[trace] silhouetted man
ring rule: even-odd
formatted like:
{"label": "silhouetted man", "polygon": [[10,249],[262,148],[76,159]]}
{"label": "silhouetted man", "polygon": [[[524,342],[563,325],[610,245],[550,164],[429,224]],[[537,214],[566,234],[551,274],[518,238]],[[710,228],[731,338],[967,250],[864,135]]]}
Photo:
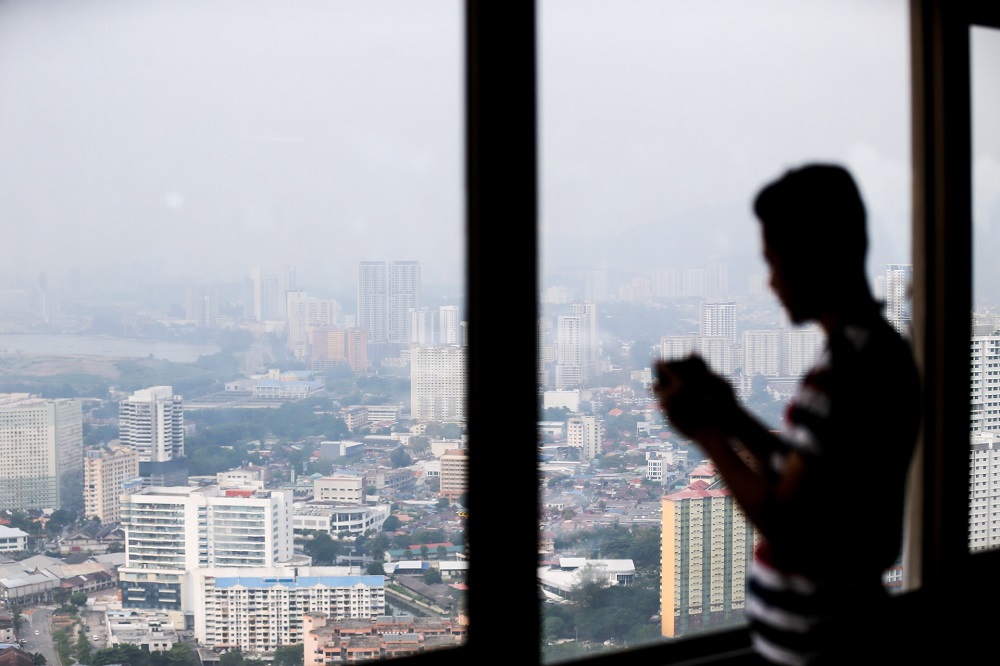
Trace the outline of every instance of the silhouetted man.
{"label": "silhouetted man", "polygon": [[705,450],[760,537],[750,575],[746,608],[755,650],[765,661],[782,664],[859,663],[893,638],[878,631],[878,611],[888,598],[882,580],[883,572],[894,564],[900,552],[906,479],[919,423],[919,378],[908,342],[883,318],[881,304],[872,297],[865,273],[867,242],[865,207],[852,176],[840,166],[818,164],[791,170],[759,192],[753,206],[763,234],[763,253],[770,270],[770,284],[794,324],[817,322],[828,338],[821,358],[804,377],[786,410],[784,431],[775,435],[738,404],[729,385],[695,356],[678,362],[657,362],[656,396],[673,426]]}

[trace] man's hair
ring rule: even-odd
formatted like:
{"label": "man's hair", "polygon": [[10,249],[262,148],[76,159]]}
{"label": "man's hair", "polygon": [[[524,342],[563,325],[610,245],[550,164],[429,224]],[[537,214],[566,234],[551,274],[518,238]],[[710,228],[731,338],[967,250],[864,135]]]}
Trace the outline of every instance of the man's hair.
{"label": "man's hair", "polygon": [[764,240],[773,251],[783,258],[827,266],[842,266],[855,261],[863,267],[868,244],[865,208],[858,188],[853,178],[845,168],[832,164],[809,164],[788,171],[782,176],[764,187],[753,202],[754,213],[762,224]]}

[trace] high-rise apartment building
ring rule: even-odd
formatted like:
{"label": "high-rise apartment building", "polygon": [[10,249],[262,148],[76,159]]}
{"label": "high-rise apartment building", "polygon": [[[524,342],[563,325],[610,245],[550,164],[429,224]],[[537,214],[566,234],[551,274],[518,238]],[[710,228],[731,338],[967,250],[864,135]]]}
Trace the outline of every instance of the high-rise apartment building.
{"label": "high-rise apartment building", "polygon": [[456,499],[468,490],[468,458],[464,449],[452,449],[447,451],[439,458],[440,464],[440,481],[439,494],[450,499]]}
{"label": "high-rise apartment building", "polygon": [[439,307],[438,316],[438,323],[439,331],[437,341],[440,344],[450,345],[455,344],[463,344],[460,334],[459,308],[455,305],[444,305]]}
{"label": "high-rise apartment building", "polygon": [[408,320],[408,328],[407,341],[412,344],[425,345],[435,344],[437,342],[435,333],[437,312],[427,307],[421,307],[419,308],[410,308],[407,314]]}
{"label": "high-rise apartment building", "polygon": [[785,331],[785,347],[786,353],[783,363],[782,374],[787,377],[800,377],[814,365],[822,353],[826,342],[826,336],[822,329],[817,326],[814,325]]}
{"label": "high-rise apartment building", "polygon": [[732,344],[736,344],[738,340],[737,335],[737,310],[735,302],[702,302],[700,310],[699,333],[704,336],[726,336]]}
{"label": "high-rise apartment building", "polygon": [[674,638],[707,628],[727,626],[743,614],[746,596],[746,577],[752,562],[755,539],[755,530],[713,468],[704,478],[695,479],[683,490],[669,494],[662,499],[661,600],[661,630],[663,637]]}
{"label": "high-rise apartment building", "polygon": [[89,518],[97,517],[103,524],[118,523],[121,519],[121,496],[141,485],[138,454],[134,448],[114,445],[106,449],[99,449],[87,451],[84,456],[84,515]]}
{"label": "high-rise apartment building", "polygon": [[603,422],[592,416],[573,416],[567,422],[567,445],[579,449],[581,460],[591,460],[601,455],[604,431]]}
{"label": "high-rise apartment building", "polygon": [[345,329],[337,327],[331,328],[316,328],[312,330],[310,338],[309,356],[310,368],[314,370],[320,370],[345,364],[352,372],[361,373],[368,369],[367,338],[365,332],[359,329]]}
{"label": "high-rise apartment building", "polygon": [[305,291],[287,291],[286,295],[286,323],[287,347],[297,359],[305,359],[308,355],[312,332],[317,328],[337,326],[341,317],[341,305],[334,300],[308,296]]}
{"label": "high-rise apartment building", "polygon": [[218,315],[218,298],[216,286],[212,284],[196,284],[188,287],[186,314],[187,318],[194,321],[196,326],[200,328],[209,328],[213,326]]}
{"label": "high-rise apartment building", "polygon": [[1000,332],[990,327],[974,327],[971,343],[970,376],[971,391],[970,402],[970,429],[972,433],[1000,431]]}
{"label": "high-rise apartment building", "polygon": [[597,304],[592,302],[571,304],[569,314],[558,316],[556,333],[557,337],[556,347],[555,388],[560,389],[574,388],[586,384],[598,375],[600,367],[600,341],[598,335],[597,316]]}
{"label": "high-rise apartment building", "polygon": [[421,270],[419,262],[413,261],[398,261],[389,263],[389,288],[388,292],[389,300],[389,342],[402,343],[408,342],[409,327],[408,314],[411,308],[420,308],[422,304],[422,292]]}
{"label": "high-rise apartment building", "polygon": [[147,478],[150,485],[160,486],[183,485],[187,483],[187,463],[184,453],[184,422],[182,397],[173,395],[172,386],[156,386],[137,391],[119,403],[119,437],[121,444],[136,451],[140,462],[140,475]]}
{"label": "high-rise apartment building", "polygon": [[669,361],[681,359],[686,357],[692,353],[699,351],[699,336],[696,334],[687,334],[683,335],[670,335],[661,337],[660,344],[660,359]]}
{"label": "high-rise apartment building", "polygon": [[885,313],[886,319],[902,334],[908,336],[912,320],[912,301],[910,295],[912,280],[912,264],[888,264],[886,268],[884,285]]}
{"label": "high-rise apartment building", "polygon": [[782,332],[776,328],[769,330],[752,330],[743,332],[743,357],[742,362],[744,375],[751,377],[759,374],[768,377],[777,377],[781,375],[781,366]]}
{"label": "high-rise apartment building", "polygon": [[70,399],[47,400],[24,393],[0,394],[0,509],[22,510],[29,509],[65,509],[76,511],[83,509],[83,464],[82,409],[79,401]]}
{"label": "high-rise apartment building", "polygon": [[411,417],[417,420],[466,419],[466,394],[467,378],[466,347],[461,345],[435,346],[411,345],[410,351],[411,399]]}
{"label": "high-rise apartment building", "polygon": [[410,309],[421,307],[421,269],[418,261],[363,261],[359,263],[358,284],[358,326],[367,332],[369,342],[380,343],[408,343],[408,313]]}
{"label": "high-rise apartment building", "polygon": [[291,560],[293,551],[292,495],[290,490],[263,490],[254,487],[228,488],[211,486],[147,487],[122,497],[122,523],[126,533],[126,562],[119,570],[123,607],[180,609],[182,600],[182,583],[187,572],[205,567],[273,567]]}
{"label": "high-rise apartment building", "polygon": [[978,432],[971,435],[969,489],[969,547],[971,551],[990,550],[1000,547],[1000,432]]}

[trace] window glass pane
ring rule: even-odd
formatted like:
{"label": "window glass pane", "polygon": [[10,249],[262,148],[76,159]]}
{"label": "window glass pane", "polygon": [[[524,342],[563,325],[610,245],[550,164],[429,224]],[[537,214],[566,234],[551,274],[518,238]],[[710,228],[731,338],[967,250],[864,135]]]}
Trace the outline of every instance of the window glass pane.
{"label": "window glass pane", "polygon": [[[0,528],[0,551],[121,551],[120,590],[114,575],[97,584],[109,614],[88,618],[90,651],[131,640],[115,609],[159,611],[149,622],[176,627],[154,651],[181,640],[207,650],[237,649],[262,656],[308,642],[305,663],[400,656],[464,643],[465,354],[462,4],[458,0],[130,1],[31,0],[0,3],[0,289],[0,504],[12,526]],[[101,521],[73,526],[60,546],[47,539],[78,516]],[[59,663],[48,631],[29,648]],[[23,576],[16,566],[0,576]]]}
{"label": "window glass pane", "polygon": [[997,482],[1000,477],[1000,325],[1000,274],[996,257],[992,249],[1000,245],[1000,126],[995,111],[1000,103],[996,82],[1000,72],[1000,30],[977,27],[971,30],[972,134],[973,257],[974,261],[973,284],[974,311],[970,366],[971,378],[971,444],[969,488],[970,496],[969,547],[974,551],[996,548],[1000,541],[1000,492]]}
{"label": "window glass pane", "polygon": [[[697,485],[704,456],[666,426],[649,393],[651,359],[697,348],[731,380],[746,404],[771,426],[780,427],[784,403],[824,342],[817,329],[790,327],[769,287],[751,202],[759,188],[791,167],[814,161],[841,162],[857,177],[868,210],[870,245],[867,267],[870,283],[903,330],[908,328],[911,197],[908,15],[906,2],[658,2],[591,0],[543,0],[540,5],[541,320],[539,324],[543,500],[541,584],[544,595],[543,651],[547,662],[743,624],[746,572],[751,563],[753,531],[738,519],[696,529],[676,517],[700,500],[683,491]],[[886,584],[901,585],[901,570],[887,571]],[[849,537],[831,531],[831,549]]]}

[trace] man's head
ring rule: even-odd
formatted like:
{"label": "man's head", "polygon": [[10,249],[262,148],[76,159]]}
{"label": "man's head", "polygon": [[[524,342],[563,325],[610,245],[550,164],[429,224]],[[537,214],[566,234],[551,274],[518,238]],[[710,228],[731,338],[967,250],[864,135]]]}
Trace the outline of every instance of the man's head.
{"label": "man's head", "polygon": [[865,208],[854,180],[844,168],[836,165],[810,164],[787,172],[763,188],[754,200],[754,211],[761,224],[765,256],[771,268],[771,284],[795,323],[816,319],[820,310],[840,295],[845,287],[855,285],[864,280],[864,265],[868,245]]}

